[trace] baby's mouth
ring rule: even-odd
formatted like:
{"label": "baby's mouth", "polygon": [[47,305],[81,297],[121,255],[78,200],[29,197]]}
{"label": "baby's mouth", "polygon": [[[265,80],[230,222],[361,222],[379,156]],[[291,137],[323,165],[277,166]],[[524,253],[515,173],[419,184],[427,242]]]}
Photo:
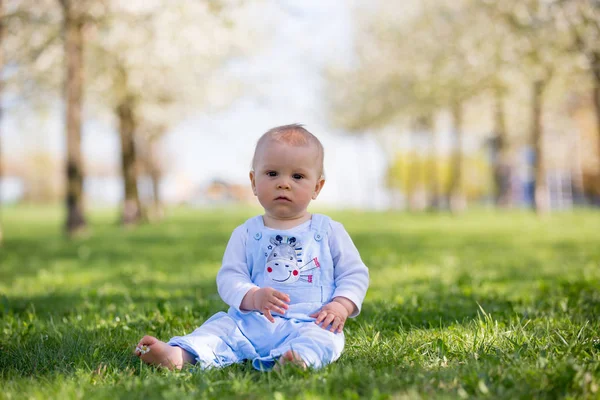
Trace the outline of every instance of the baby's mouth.
{"label": "baby's mouth", "polygon": [[275,198],[276,202],[277,200],[286,201],[291,201],[290,199],[284,196],[279,196]]}

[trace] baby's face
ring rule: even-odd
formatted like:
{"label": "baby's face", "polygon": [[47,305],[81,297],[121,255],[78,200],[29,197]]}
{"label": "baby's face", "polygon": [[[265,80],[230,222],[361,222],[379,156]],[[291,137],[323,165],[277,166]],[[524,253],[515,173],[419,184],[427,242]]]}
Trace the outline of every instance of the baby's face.
{"label": "baby's face", "polygon": [[259,201],[269,216],[277,220],[286,220],[300,218],[306,215],[308,206],[311,200],[316,198],[325,182],[321,177],[321,170],[319,162],[319,154],[316,146],[294,146],[269,140],[258,150],[253,171],[250,175],[253,190]]}

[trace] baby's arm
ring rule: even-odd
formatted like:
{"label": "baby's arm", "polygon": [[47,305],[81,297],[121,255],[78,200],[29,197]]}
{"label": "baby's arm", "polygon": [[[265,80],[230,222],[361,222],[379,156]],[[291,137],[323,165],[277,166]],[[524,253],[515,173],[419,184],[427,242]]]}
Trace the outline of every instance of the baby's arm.
{"label": "baby's arm", "polygon": [[365,297],[369,283],[369,272],[352,240],[344,228],[342,224],[332,221],[329,239],[330,248],[334,266],[334,273],[335,289],[332,297],[335,299],[340,297],[344,298],[352,303],[352,310],[349,315],[350,318],[357,316],[360,312],[363,301]]}
{"label": "baby's arm", "polygon": [[244,226],[245,225],[241,225],[234,230],[228,243],[223,258],[222,264],[216,279],[219,294],[225,303],[234,308],[243,311],[241,305],[245,296],[249,291],[258,289],[258,286],[252,282],[249,269],[246,258],[246,252],[245,247],[248,234]]}
{"label": "baby's arm", "polygon": [[221,268],[218,273],[217,278],[217,283],[218,291],[222,299],[229,305],[241,311],[261,311],[269,321],[274,322],[271,312],[272,311],[284,314],[290,300],[288,295],[271,288],[260,288],[252,281],[246,258],[246,253],[245,248],[247,237],[247,231],[243,225],[234,230],[232,234],[224,254]]}
{"label": "baby's arm", "polygon": [[310,316],[316,318],[315,322],[324,328],[334,332],[341,332],[347,318],[358,315],[365,296],[369,281],[369,274],[368,269],[362,261],[359,253],[348,234],[340,223],[332,221],[329,237],[329,241],[334,267],[334,277],[336,288],[334,292],[332,301]]}

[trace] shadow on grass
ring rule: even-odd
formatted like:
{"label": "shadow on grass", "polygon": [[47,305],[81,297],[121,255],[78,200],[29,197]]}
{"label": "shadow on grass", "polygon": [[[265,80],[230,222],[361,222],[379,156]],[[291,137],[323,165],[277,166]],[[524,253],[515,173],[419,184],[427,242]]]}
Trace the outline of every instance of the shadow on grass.
{"label": "shadow on grass", "polygon": [[600,282],[578,280],[580,281],[558,281],[549,286],[543,284],[538,290],[528,293],[529,299],[509,300],[499,295],[478,293],[468,294],[461,293],[458,288],[447,287],[439,283],[433,283],[429,292],[416,294],[401,304],[382,300],[364,303],[361,314],[357,323],[371,325],[383,334],[397,332],[400,326],[405,330],[414,328],[421,329],[443,328],[456,324],[461,324],[479,317],[484,312],[500,322],[509,322],[513,317],[525,318],[556,317],[569,318],[572,322],[597,321],[600,317]]}
{"label": "shadow on grass", "polygon": [[203,232],[183,237],[169,237],[159,232],[149,235],[126,235],[125,231],[118,234],[110,236],[97,236],[89,240],[69,241],[61,237],[33,238],[29,239],[7,238],[0,254],[0,263],[2,267],[0,278],[4,282],[9,283],[17,278],[34,277],[44,270],[51,272],[54,267],[61,268],[65,266],[79,270],[87,270],[100,267],[114,268],[120,265],[135,264],[144,264],[160,271],[180,271],[192,264],[205,263],[220,263],[230,235]]}
{"label": "shadow on grass", "polygon": [[134,284],[130,284],[131,292],[119,294],[100,294],[98,289],[89,289],[72,292],[49,293],[44,295],[23,297],[17,296],[1,296],[0,301],[0,315],[8,315],[21,316],[33,314],[43,318],[50,317],[54,318],[74,315],[80,313],[119,314],[135,312],[146,312],[153,309],[163,309],[167,306],[174,310],[189,308],[202,309],[208,307],[213,308],[218,305],[221,310],[226,305],[219,297],[214,279],[209,279],[182,284],[158,283],[154,282],[145,285],[143,289],[136,289]]}
{"label": "shadow on grass", "polygon": [[455,324],[460,324],[473,319],[480,315],[482,309],[489,314],[493,314],[495,318],[507,319],[515,315],[513,303],[500,297],[490,296],[485,297],[459,294],[455,293],[445,293],[434,292],[424,295],[414,296],[408,301],[402,304],[386,301],[365,302],[360,317],[360,323],[371,324],[383,334],[397,332],[400,327],[405,330],[413,328],[424,329],[443,328]]}

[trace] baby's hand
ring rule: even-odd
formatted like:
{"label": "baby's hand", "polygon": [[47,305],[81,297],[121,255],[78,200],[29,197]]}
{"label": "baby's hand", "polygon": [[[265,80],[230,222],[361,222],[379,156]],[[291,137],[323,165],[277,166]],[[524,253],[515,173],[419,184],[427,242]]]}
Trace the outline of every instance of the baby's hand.
{"label": "baby's hand", "polygon": [[288,304],[290,300],[289,296],[270,287],[266,287],[257,290],[253,292],[253,301],[254,309],[260,311],[270,322],[274,323],[275,319],[271,314],[272,311],[282,314],[289,308]]}
{"label": "baby's hand", "polygon": [[318,311],[310,315],[310,317],[316,318],[315,323],[325,329],[335,333],[341,333],[345,322],[349,315],[347,308],[342,304],[335,301],[332,301],[325,305]]}

